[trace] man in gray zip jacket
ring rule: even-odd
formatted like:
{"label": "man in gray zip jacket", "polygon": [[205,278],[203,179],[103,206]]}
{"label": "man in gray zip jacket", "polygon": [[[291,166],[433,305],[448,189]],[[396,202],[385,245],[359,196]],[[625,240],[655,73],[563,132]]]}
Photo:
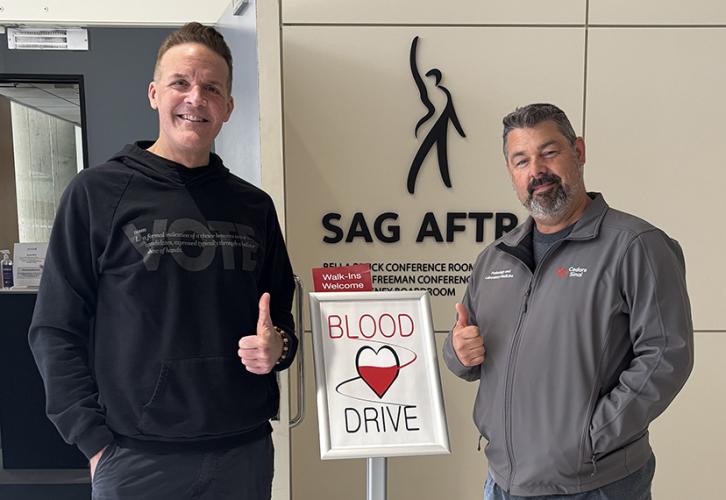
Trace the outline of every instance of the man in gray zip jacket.
{"label": "man in gray zip jacket", "polygon": [[693,328],[686,286],[684,258],[679,244],[647,222],[609,207],[600,193],[587,193],[584,184],[585,145],[561,110],[551,104],[532,104],[516,110],[504,118],[504,154],[514,189],[531,216],[523,224],[491,244],[478,256],[462,303],[457,305],[457,322],[444,343],[444,359],[451,372],[468,381],[480,381],[474,409],[474,420],[486,444],[489,473],[484,499],[551,498],[639,500],[649,500],[655,462],[648,438],[648,424],[663,412],[683,386],[693,367]]}

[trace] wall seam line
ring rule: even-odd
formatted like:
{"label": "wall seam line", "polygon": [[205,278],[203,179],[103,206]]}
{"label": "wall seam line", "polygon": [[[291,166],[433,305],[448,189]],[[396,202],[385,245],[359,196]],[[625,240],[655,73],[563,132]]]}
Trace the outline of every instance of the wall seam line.
{"label": "wall seam line", "polygon": [[560,24],[534,23],[526,24],[504,23],[392,23],[300,23],[290,22],[281,24],[282,27],[328,27],[332,28],[341,27],[389,27],[394,28],[407,27],[418,28],[422,27],[441,28],[581,28],[585,27],[592,28],[643,29],[722,29],[726,28],[726,24],[630,24],[564,23]]}
{"label": "wall seam line", "polygon": [[590,28],[608,28],[631,29],[663,29],[665,28],[680,29],[705,28],[712,29],[726,28],[726,24],[647,24],[590,24]]}
{"label": "wall seam line", "polygon": [[584,40],[584,55],[583,78],[583,96],[582,119],[582,137],[585,138],[586,128],[586,115],[587,101],[588,79],[588,69],[589,47],[589,0],[586,1]]}
{"label": "wall seam line", "polygon": [[[280,114],[281,136],[282,172],[284,213],[285,229],[284,233],[285,239],[285,244],[289,246],[288,235],[288,203],[286,167],[285,105],[284,71],[283,56],[284,51],[283,26],[282,1],[278,0],[278,20],[279,26],[278,30],[279,44],[280,89]],[[290,484],[293,484],[291,479]]]}
{"label": "wall seam line", "polygon": [[585,25],[581,23],[545,24],[514,24],[500,23],[502,24],[482,23],[467,23],[463,24],[455,23],[393,23],[334,23],[283,23],[282,27],[386,27],[394,28],[409,27],[413,27],[418,28],[422,27],[443,28],[479,28],[483,27],[506,28],[518,27],[531,28],[581,28]]}

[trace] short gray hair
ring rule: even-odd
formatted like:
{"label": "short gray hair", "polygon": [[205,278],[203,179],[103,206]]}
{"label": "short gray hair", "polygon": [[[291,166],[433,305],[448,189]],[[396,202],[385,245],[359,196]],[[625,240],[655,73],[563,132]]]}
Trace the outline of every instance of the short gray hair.
{"label": "short gray hair", "polygon": [[513,129],[522,128],[531,128],[545,121],[553,121],[558,127],[561,133],[567,138],[571,145],[575,145],[577,136],[569,120],[564,112],[555,105],[547,103],[536,103],[517,108],[503,118],[503,152],[506,160],[507,156],[507,139],[508,135]]}

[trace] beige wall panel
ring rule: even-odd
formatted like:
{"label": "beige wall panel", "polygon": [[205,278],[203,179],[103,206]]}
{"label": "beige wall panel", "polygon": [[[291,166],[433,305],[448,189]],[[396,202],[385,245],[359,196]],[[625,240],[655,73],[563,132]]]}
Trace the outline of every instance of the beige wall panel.
{"label": "beige wall panel", "polygon": [[358,0],[282,0],[283,23],[314,23],[393,24],[584,24],[586,2],[582,0],[457,0],[444,2],[435,0],[372,0],[363,2]]}
{"label": "beige wall panel", "polygon": [[[284,41],[285,140],[288,219],[288,239],[294,266],[311,290],[310,269],[326,262],[377,262],[444,261],[470,263],[483,246],[474,242],[472,223],[453,243],[414,242],[424,214],[434,210],[443,226],[445,211],[507,211],[526,216],[512,192],[501,154],[501,117],[518,104],[544,100],[559,102],[579,123],[582,99],[583,30],[539,28],[523,29],[488,28],[468,29],[316,28],[285,28]],[[422,73],[435,66],[441,69],[467,138],[461,138],[449,127],[449,160],[453,189],[443,188],[433,153],[424,164],[413,196],[406,191],[406,175],[424,129],[416,140],[412,128],[425,111],[408,69],[409,45],[416,34],[420,35],[419,67]],[[378,214],[388,211],[400,213],[401,242],[395,243],[324,244],[321,220],[325,212],[343,213],[342,227],[346,229],[355,211],[363,211],[370,225]],[[434,300],[435,321],[439,330],[449,329],[455,297]],[[486,242],[493,240],[494,224],[489,220],[485,225]]]}
{"label": "beige wall panel", "polygon": [[723,48],[726,44],[726,29],[599,29],[590,30],[586,126],[588,153],[586,178],[589,188],[603,191],[612,206],[636,214],[661,228],[681,243],[686,257],[687,276],[695,327],[700,330],[726,330],[723,312],[726,270],[721,264],[724,252],[719,222],[726,209],[723,187],[726,183],[726,166],[718,145],[723,143],[726,127],[722,118],[726,113],[723,91],[726,86],[726,66],[721,63]]}
{"label": "beige wall panel", "polygon": [[726,412],[726,395],[723,389],[726,385],[726,371],[723,367],[723,354],[726,350],[726,332],[696,333],[696,363],[689,381],[668,410],[651,425],[651,442],[656,456],[657,464],[652,496],[659,500],[674,500],[720,498],[724,497],[722,482],[723,466],[723,451],[726,446],[726,430],[723,424],[723,419]]}
{"label": "beige wall panel", "polygon": [[726,3],[722,0],[692,0],[688,2],[681,0],[589,0],[589,24],[663,25],[710,25],[726,23]]}
{"label": "beige wall panel", "polygon": [[[255,18],[254,23],[249,19],[253,14],[248,10],[244,15],[248,23],[244,28],[245,34],[252,30],[256,33],[257,49],[257,59],[254,66],[258,73],[259,111],[259,134],[260,146],[259,157],[261,186],[273,199],[283,234],[286,228],[285,212],[282,126],[282,102],[279,17],[279,3],[263,0],[250,3],[249,10],[254,9]],[[273,422],[273,441],[275,448],[274,478],[272,488],[272,500],[289,500],[291,496],[291,430],[289,425],[290,417],[290,374],[292,370],[280,373],[280,403],[279,420]],[[244,122],[245,126],[241,133],[249,133],[250,122]],[[234,23],[239,17],[228,16],[228,21]],[[250,71],[250,64],[242,71]],[[236,111],[245,113],[244,109]],[[240,68],[238,61],[235,67]]]}
{"label": "beige wall panel", "polygon": [[[583,30],[574,28],[469,28],[465,29],[315,28],[294,27],[284,29],[283,65],[288,243],[295,271],[305,279],[307,291],[312,289],[310,269],[328,262],[422,262],[471,263],[484,245],[474,241],[475,221],[466,222],[466,232],[456,234],[454,243],[415,242],[425,213],[433,210],[444,232],[447,211],[514,212],[522,221],[527,214],[513,193],[501,152],[501,117],[518,105],[547,99],[560,104],[572,117],[578,130],[582,114]],[[414,125],[426,113],[408,67],[409,47],[414,35],[420,35],[419,67],[422,73],[433,66],[441,69],[467,138],[460,138],[451,126],[449,132],[449,165],[453,188],[444,188],[433,151],[424,163],[413,196],[406,191],[406,176],[425,129],[419,130],[419,140],[413,134]],[[341,224],[346,232],[355,212],[363,212],[371,228],[377,215],[389,211],[398,213],[401,238],[398,243],[364,242],[329,244],[321,239],[330,234],[320,223],[326,212],[343,213]],[[434,320],[438,331],[450,328],[455,303],[463,294],[465,285],[460,285],[453,296],[433,298]],[[491,219],[484,224],[485,244],[494,240],[494,223]],[[429,91],[433,101],[443,94],[436,88]]]}
{"label": "beige wall panel", "polygon": [[[310,269],[326,262],[376,261],[397,262],[470,262],[494,235],[491,220],[485,224],[485,243],[475,244],[471,224],[452,244],[414,243],[423,213],[431,210],[439,216],[447,211],[505,211],[525,215],[512,190],[501,153],[501,117],[519,104],[547,100],[561,104],[580,130],[583,98],[584,31],[576,28],[422,28],[357,27],[285,27],[283,33],[283,56],[286,194],[288,247],[296,272],[306,280],[306,290],[312,290]],[[390,459],[389,491],[396,500],[439,498],[480,498],[486,469],[484,454],[476,451],[477,435],[471,417],[475,385],[456,379],[440,366],[452,449],[452,456]],[[413,196],[406,191],[406,175],[425,129],[415,138],[412,129],[425,112],[408,66],[411,39],[419,34],[419,67],[422,73],[433,67],[440,69],[467,137],[461,139],[450,126],[448,138],[452,189],[444,188],[433,156],[425,161]],[[365,484],[364,460],[320,461],[311,354],[309,343],[307,353],[307,397],[309,413],[302,425],[293,431],[293,499],[363,499]],[[329,211],[343,213],[347,225],[355,211],[362,211],[370,224],[381,211],[399,212],[400,243],[325,244],[321,216]],[[440,331],[450,327],[457,297],[433,298],[435,324]],[[440,347],[445,334],[439,333],[436,338]]]}
{"label": "beige wall panel", "polygon": [[263,62],[257,69],[258,73],[260,145],[261,186],[273,199],[280,224],[284,234],[286,226],[285,215],[283,152],[282,111],[282,90],[280,53],[281,49],[279,18],[280,13],[278,2],[263,1],[255,2],[256,16],[257,54],[258,60]]}

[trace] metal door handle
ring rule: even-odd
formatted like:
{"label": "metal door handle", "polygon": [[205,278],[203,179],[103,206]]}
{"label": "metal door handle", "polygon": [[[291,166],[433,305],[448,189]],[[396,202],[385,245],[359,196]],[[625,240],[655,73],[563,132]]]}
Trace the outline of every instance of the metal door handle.
{"label": "metal door handle", "polygon": [[298,339],[297,364],[297,414],[289,422],[290,428],[294,428],[301,423],[305,415],[305,390],[304,367],[304,322],[303,313],[304,291],[302,280],[299,276],[294,275],[296,291],[295,312],[295,321]]}

